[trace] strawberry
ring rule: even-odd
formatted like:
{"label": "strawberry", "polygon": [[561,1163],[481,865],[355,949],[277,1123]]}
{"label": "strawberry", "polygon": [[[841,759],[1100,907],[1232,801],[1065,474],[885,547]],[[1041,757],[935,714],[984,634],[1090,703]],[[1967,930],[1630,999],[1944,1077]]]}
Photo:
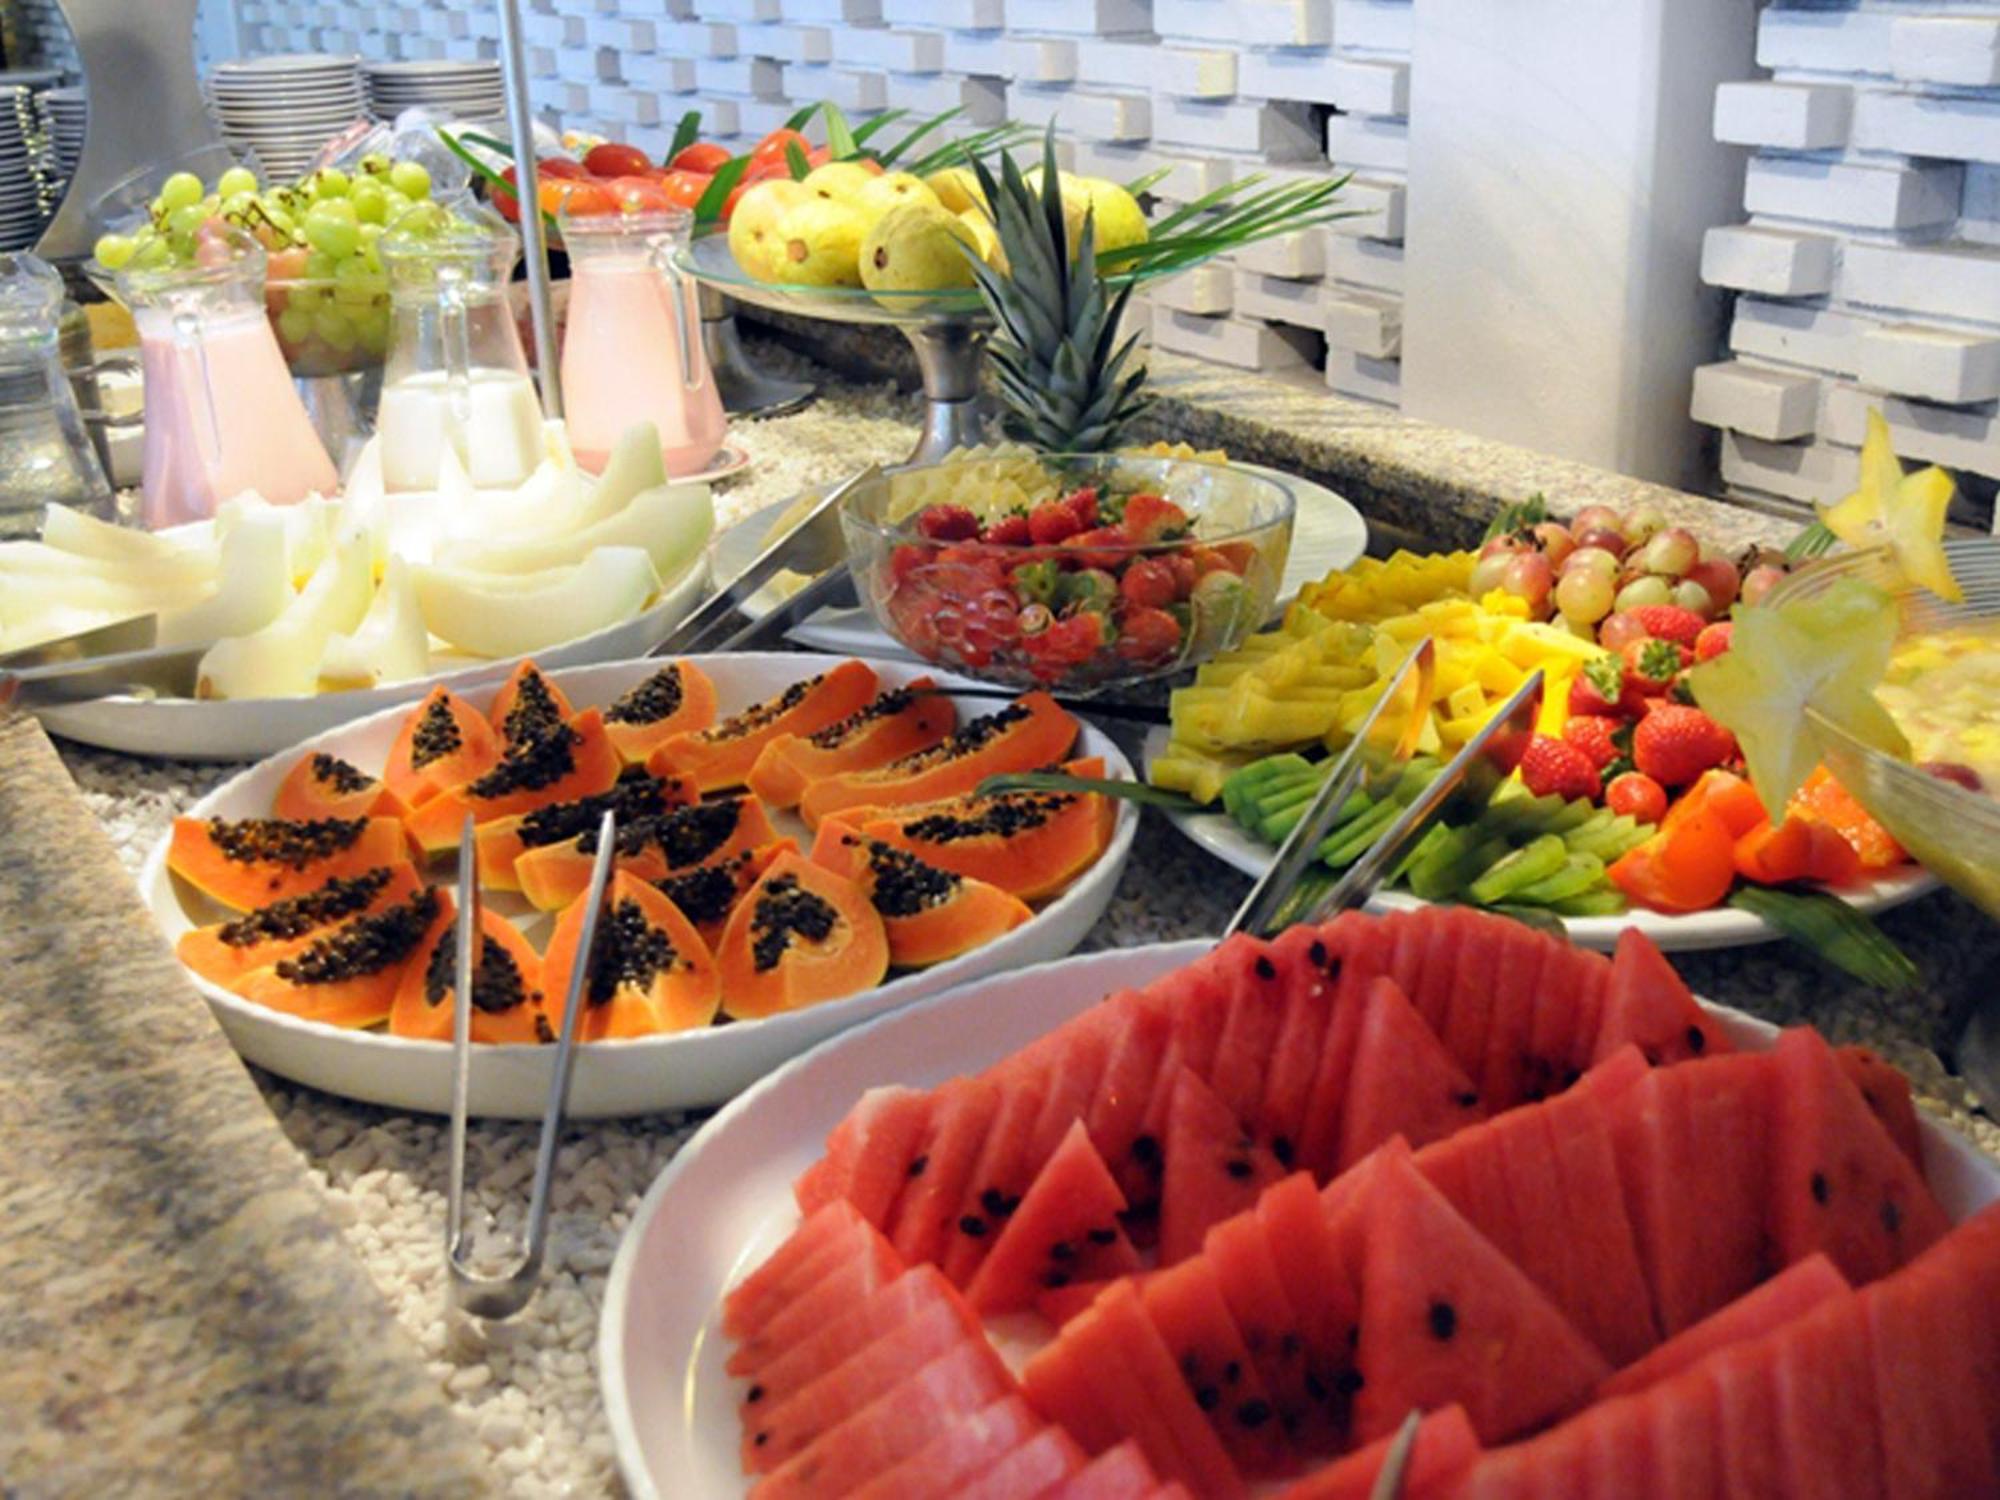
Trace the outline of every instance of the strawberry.
{"label": "strawberry", "polygon": [[1034,544],[1048,546],[1059,544],[1083,530],[1074,511],[1063,501],[1051,500],[1038,503],[1028,515],[1030,539]]}
{"label": "strawberry", "polygon": [[1074,665],[1088,661],[1108,641],[1108,630],[1104,617],[1098,613],[1083,611],[1059,620],[1036,638],[1045,654],[1057,662]]}
{"label": "strawberry", "polygon": [[1086,487],[1074,492],[1060,502],[1071,510],[1076,519],[1079,530],[1088,530],[1098,525],[1100,520],[1098,494],[1094,487]]}
{"label": "strawberry", "polygon": [[1163,560],[1172,573],[1175,584],[1177,598],[1184,599],[1189,596],[1200,576],[1192,556],[1182,549],[1167,553]]}
{"label": "strawberry", "polygon": [[1122,528],[1128,539],[1134,542],[1155,542],[1170,539],[1174,534],[1186,532],[1189,524],[1189,517],[1178,505],[1158,495],[1139,493],[1127,499],[1124,509]]}
{"label": "strawberry", "polygon": [[905,542],[895,547],[889,556],[889,572],[893,584],[900,586],[913,574],[929,566],[935,555],[934,549]]}
{"label": "strawberry", "polygon": [[1724,653],[1729,649],[1733,632],[1733,623],[1729,621],[1721,621],[1705,626],[1694,643],[1694,654],[1696,662],[1706,662]]}
{"label": "strawberry", "polygon": [[1614,716],[1623,712],[1622,703],[1626,693],[1625,675],[1622,662],[1615,653],[1605,653],[1587,662],[1572,683],[1568,704],[1569,714],[1589,716]]}
{"label": "strawberry", "polygon": [[1638,769],[1666,787],[1689,785],[1706,771],[1725,762],[1735,751],[1735,742],[1728,730],[1697,708],[1668,703],[1647,714],[1638,725],[1633,736],[1633,759]]}
{"label": "strawberry", "polygon": [[1094,527],[1071,536],[1062,543],[1066,560],[1073,560],[1077,567],[1110,570],[1117,568],[1127,557],[1127,543],[1123,532],[1118,527]]}
{"label": "strawberry", "polygon": [[1144,606],[1126,609],[1120,617],[1120,634],[1116,648],[1119,655],[1129,661],[1151,665],[1164,663],[1173,657],[1181,642],[1181,628],[1174,616],[1162,608]]}
{"label": "strawberry", "polygon": [[1682,667],[1686,665],[1692,653],[1685,648],[1669,641],[1651,638],[1628,643],[1620,654],[1625,668],[1628,685],[1636,683],[1640,692],[1646,696],[1656,696],[1665,693]]}
{"label": "strawberry", "polygon": [[1142,557],[1132,562],[1120,577],[1119,590],[1121,597],[1134,606],[1162,608],[1174,602],[1180,595],[1173,569],[1161,558]]}
{"label": "strawberry", "polygon": [[981,540],[990,545],[1025,546],[1031,544],[1032,536],[1027,515],[1017,511],[1011,513],[988,525],[981,535]]}
{"label": "strawberry", "polygon": [[1692,649],[1706,624],[1702,617],[1688,609],[1673,605],[1646,605],[1636,607],[1628,611],[1643,627],[1649,636],[1670,641]]}
{"label": "strawberry", "polygon": [[1601,793],[1600,778],[1588,755],[1576,745],[1545,735],[1535,735],[1519,762],[1520,777],[1534,796],[1557,795],[1567,800],[1580,799],[1595,800]]}
{"label": "strawberry", "polygon": [[1631,771],[1614,777],[1605,788],[1604,803],[1612,812],[1631,816],[1637,822],[1657,824],[1665,817],[1668,803],[1665,789],[1650,776],[1641,772]]}
{"label": "strawberry", "polygon": [[1622,722],[1615,717],[1596,715],[1572,715],[1563,726],[1562,739],[1582,750],[1596,769],[1601,770],[1618,756],[1619,752],[1614,736]]}
{"label": "strawberry", "polygon": [[953,542],[971,539],[980,533],[978,518],[966,507],[941,503],[929,506],[918,516],[917,529],[920,535],[934,541]]}

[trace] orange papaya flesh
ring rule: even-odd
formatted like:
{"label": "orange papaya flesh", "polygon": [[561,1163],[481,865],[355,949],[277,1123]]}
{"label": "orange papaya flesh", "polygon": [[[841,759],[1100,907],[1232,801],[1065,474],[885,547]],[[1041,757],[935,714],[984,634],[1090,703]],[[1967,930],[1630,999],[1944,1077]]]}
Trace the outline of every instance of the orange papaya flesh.
{"label": "orange papaya flesh", "polygon": [[[582,1041],[620,1039],[702,1028],[714,1021],[722,988],[716,959],[692,923],[670,900],[644,881],[622,871],[612,877],[583,988],[577,1035]],[[560,1029],[581,946],[584,904],[576,902],[559,920],[544,960],[549,1026]]]}
{"label": "orange papaya flesh", "polygon": [[621,765],[604,731],[601,712],[592,708],[536,737],[511,743],[496,766],[480,778],[428,801],[404,821],[425,854],[438,854],[457,845],[463,822],[469,813],[477,824],[605,792],[616,782]]}
{"label": "orange papaya flesh", "polygon": [[387,1021],[405,970],[431,927],[446,898],[434,887],[423,887],[402,900],[373,913],[354,918],[317,937],[301,951],[239,977],[232,989],[247,1000],[305,1019],[348,1028],[366,1028]]}
{"label": "orange papaya flesh", "polygon": [[658,879],[653,884],[689,918],[712,951],[720,943],[727,921],[738,903],[780,854],[798,852],[795,840],[783,837]]}
{"label": "orange papaya flesh", "polygon": [[300,822],[323,818],[403,817],[410,809],[379,779],[372,777],[340,758],[319,750],[300,757],[281,783],[273,802],[273,817]]}
{"label": "orange papaya flesh", "polygon": [[749,772],[746,783],[755,795],[778,808],[795,806],[811,783],[839,773],[875,769],[942,742],[956,727],[956,710],[950,699],[937,690],[931,677],[918,677],[905,687],[889,690],[847,718],[809,734],[784,736],[767,743]]}
{"label": "orange papaya flesh", "polygon": [[882,840],[944,870],[996,886],[1023,901],[1040,901],[1060,891],[1101,856],[1109,843],[1110,823],[1100,805],[1109,801],[1100,795],[1062,792],[1014,792],[922,808],[878,809],[859,823],[859,831],[870,838]]}
{"label": "orange papaya flesh", "polygon": [[[543,1008],[543,961],[508,919],[489,909],[481,909],[481,948],[475,965],[469,1033],[472,1042],[530,1044],[553,1040]],[[418,1040],[452,1041],[454,1024],[458,910],[448,893],[440,891],[436,916],[403,970],[387,1020],[390,1034]]]}
{"label": "orange papaya flesh", "polygon": [[884,924],[864,891],[854,882],[793,852],[775,859],[730,917],[717,955],[722,977],[722,1009],[735,1020],[755,1019],[860,993],[880,983],[889,968],[889,948]]}
{"label": "orange papaya flesh", "polygon": [[168,869],[207,896],[240,912],[309,892],[334,877],[351,876],[413,856],[402,822],[389,818],[324,819],[301,822],[280,819],[208,820],[185,817],[175,819],[168,852]]}
{"label": "orange papaya flesh", "polygon": [[782,736],[811,733],[836,723],[859,711],[876,694],[877,678],[872,668],[856,660],[841,661],[823,674],[794,683],[781,694],[701,730],[677,735],[657,746],[646,762],[655,775],[688,777],[704,792],[742,786],[764,747]]}
{"label": "orange papaya flesh", "polygon": [[717,696],[711,679],[690,661],[673,661],[616,699],[604,710],[607,731],[622,760],[629,765],[643,764],[657,746],[679,735],[704,729],[714,723],[717,712]]}
{"label": "orange papaya flesh", "polygon": [[269,966],[306,948],[314,939],[353,918],[375,912],[412,894],[421,882],[409,861],[401,859],[348,877],[337,876],[303,894],[274,902],[229,921],[184,932],[177,944],[177,955],[188,970],[226,989],[244,974]]}
{"label": "orange papaya flesh", "polygon": [[570,721],[575,711],[567,695],[530,660],[520,663],[495,695],[488,709],[489,724],[498,733],[502,747],[541,737],[558,725]]}
{"label": "orange papaya flesh", "polygon": [[[858,831],[885,820],[904,822],[935,813],[963,815],[984,807],[989,800],[973,793],[942,798],[920,803],[845,808],[830,816]],[[1102,779],[1105,773],[1103,757],[1090,756],[1033,768],[1038,773],[1060,773],[1081,778]],[[1092,800],[1104,804],[1100,811],[1101,837],[1107,845],[1116,820],[1116,806],[1112,799],[1093,796]]]}
{"label": "orange papaya flesh", "polygon": [[663,781],[638,768],[628,767],[608,791],[478,824],[476,838],[482,888],[517,892],[521,887],[515,865],[529,851],[559,844],[598,827],[606,810],[616,813],[621,825],[657,815],[673,807],[691,804],[695,799],[692,788],[680,781]]}
{"label": "orange papaya flesh", "polygon": [[813,861],[856,882],[865,891],[883,921],[892,967],[915,968],[939,963],[980,947],[1031,919],[1032,912],[1022,900],[988,883],[946,871],[886,842],[864,836],[835,816],[821,825],[812,852]]}
{"label": "orange papaya flesh", "polygon": [[995,713],[971,721],[937,745],[872,770],[848,772],[821,779],[808,787],[800,799],[800,813],[813,828],[827,815],[850,807],[903,805],[968,794],[987,776],[1012,771],[1025,771],[1062,758],[1071,747],[1079,730],[1076,720],[1044,692],[1031,692]]}
{"label": "orange papaya flesh", "polygon": [[440,686],[423,700],[404,723],[392,748],[381,779],[408,811],[443,793],[463,785],[490,771],[500,758],[502,744],[488,720],[467,702]]}

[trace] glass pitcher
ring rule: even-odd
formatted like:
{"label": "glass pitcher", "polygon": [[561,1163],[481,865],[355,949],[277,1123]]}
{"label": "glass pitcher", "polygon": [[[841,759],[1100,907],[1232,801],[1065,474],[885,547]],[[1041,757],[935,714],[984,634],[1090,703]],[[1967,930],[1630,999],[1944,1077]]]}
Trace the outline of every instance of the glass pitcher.
{"label": "glass pitcher", "polygon": [[102,519],[110,519],[114,496],[88,436],[59,351],[59,312],[65,296],[62,278],[49,264],[30,254],[0,254],[0,539],[38,535],[45,505],[55,503],[76,507]]}
{"label": "glass pitcher", "polygon": [[581,466],[600,470],[617,440],[632,425],[651,420],[659,430],[666,472],[677,477],[696,474],[710,466],[727,430],[722,406],[704,353],[694,286],[672,265],[671,253],[688,242],[693,216],[681,209],[561,216],[561,229],[571,264],[571,290],[560,366],[568,435]]}
{"label": "glass pitcher", "polygon": [[314,493],[334,494],[339,477],[297,394],[267,315],[265,303],[266,257],[259,243],[238,229],[204,229],[192,264],[143,267],[134,261],[115,275],[116,294],[131,309],[140,338],[145,421],[140,519],[149,530],[207,518],[224,501],[251,490],[273,504],[292,504]]}
{"label": "glass pitcher", "polygon": [[446,443],[478,488],[514,488],[524,482],[540,462],[545,448],[542,411],[519,340],[505,288],[519,248],[510,229],[491,212],[464,207],[447,214],[424,207],[404,215],[380,241],[380,254],[389,279],[391,310],[390,343],[377,422],[386,490],[400,492],[435,489]]}

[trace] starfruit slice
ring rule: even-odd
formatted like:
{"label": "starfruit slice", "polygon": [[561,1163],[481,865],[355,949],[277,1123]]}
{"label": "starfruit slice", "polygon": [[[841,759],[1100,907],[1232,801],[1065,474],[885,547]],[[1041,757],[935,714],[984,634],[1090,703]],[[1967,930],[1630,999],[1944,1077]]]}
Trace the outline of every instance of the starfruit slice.
{"label": "starfruit slice", "polygon": [[1963,591],[1951,571],[1942,543],[1947,512],[1956,487],[1947,472],[1934,465],[1907,475],[1893,452],[1888,426],[1879,409],[1870,409],[1857,490],[1834,505],[1820,508],[1821,522],[1841,540],[1858,549],[1887,546],[1903,576],[1952,604],[1963,602]]}

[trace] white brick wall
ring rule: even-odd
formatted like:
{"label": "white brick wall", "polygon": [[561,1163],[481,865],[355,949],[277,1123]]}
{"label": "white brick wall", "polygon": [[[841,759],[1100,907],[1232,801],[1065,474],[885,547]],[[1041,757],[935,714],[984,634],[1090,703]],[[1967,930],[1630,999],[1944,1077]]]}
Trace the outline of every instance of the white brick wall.
{"label": "white brick wall", "polygon": [[1756,148],[1744,184],[1747,224],[1719,226],[1705,240],[1700,274],[1709,285],[1738,293],[1726,362],[1698,372],[1691,403],[1695,419],[1722,429],[1721,478],[1732,490],[1803,501],[1836,499],[1853,481],[1868,407],[1882,406],[1904,458],[1937,460],[1988,480],[2000,474],[2000,6],[1939,0],[1775,0],[1760,17],[1757,58],[1772,78],[1718,88],[1713,117],[1718,139]]}

